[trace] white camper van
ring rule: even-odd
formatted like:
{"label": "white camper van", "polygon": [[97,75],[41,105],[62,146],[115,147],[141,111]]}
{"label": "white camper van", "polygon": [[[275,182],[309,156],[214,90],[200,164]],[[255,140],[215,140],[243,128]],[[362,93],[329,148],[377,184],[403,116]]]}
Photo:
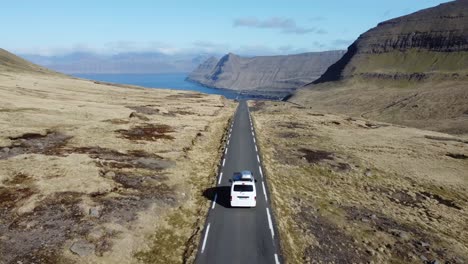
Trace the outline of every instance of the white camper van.
{"label": "white camper van", "polygon": [[239,173],[234,173],[233,179],[230,181],[232,182],[231,189],[231,198],[230,203],[231,207],[256,207],[256,188],[255,183],[256,181],[250,171],[243,171]]}

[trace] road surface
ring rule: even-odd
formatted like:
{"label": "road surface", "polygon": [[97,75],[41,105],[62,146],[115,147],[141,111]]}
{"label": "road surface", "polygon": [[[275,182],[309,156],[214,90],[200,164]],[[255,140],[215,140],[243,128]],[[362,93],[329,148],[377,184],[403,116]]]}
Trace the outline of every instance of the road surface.
{"label": "road surface", "polygon": [[[228,135],[228,139],[217,181],[217,187],[205,191],[204,195],[212,201],[205,227],[202,234],[198,252],[195,263],[280,263],[278,236],[269,202],[268,187],[264,177],[255,136],[255,132],[251,122],[249,110],[245,101],[241,101],[234,116],[231,128]],[[230,200],[230,180],[234,172],[238,172],[244,170],[250,170],[257,180],[256,186],[257,194],[257,206],[253,208],[229,208]]]}

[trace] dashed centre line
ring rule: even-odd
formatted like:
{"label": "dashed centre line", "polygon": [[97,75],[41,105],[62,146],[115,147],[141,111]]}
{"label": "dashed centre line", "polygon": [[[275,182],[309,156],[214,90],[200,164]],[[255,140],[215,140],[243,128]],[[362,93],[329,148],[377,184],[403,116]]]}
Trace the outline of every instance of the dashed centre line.
{"label": "dashed centre line", "polygon": [[[268,199],[266,189],[263,181],[262,180],[262,185],[265,198],[266,202],[268,202]],[[216,200],[216,197],[215,198]]]}
{"label": "dashed centre line", "polygon": [[203,253],[205,249],[206,244],[209,232],[210,226],[210,222],[207,227],[207,229],[205,233],[205,235],[202,246],[201,253]]}
{"label": "dashed centre line", "polygon": [[218,186],[221,182],[222,178],[223,175],[223,172],[221,172],[219,177]]}
{"label": "dashed centre line", "polygon": [[257,160],[260,164],[260,159],[257,153]]}
{"label": "dashed centre line", "polygon": [[275,264],[280,264],[278,256],[279,255],[275,253],[274,255],[275,259]]}
{"label": "dashed centre line", "polygon": [[272,238],[274,238],[274,231],[272,222],[270,213],[268,208],[266,208],[268,220],[269,228],[270,229]]}
{"label": "dashed centre line", "polygon": [[212,209],[214,209],[216,204],[217,197],[217,193],[215,193],[215,195],[212,206]]}

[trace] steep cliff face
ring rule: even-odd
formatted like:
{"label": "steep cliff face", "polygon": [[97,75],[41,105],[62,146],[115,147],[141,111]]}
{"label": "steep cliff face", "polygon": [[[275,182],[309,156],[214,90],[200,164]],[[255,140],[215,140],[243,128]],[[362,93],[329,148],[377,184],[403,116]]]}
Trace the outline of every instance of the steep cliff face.
{"label": "steep cliff face", "polygon": [[218,62],[218,59],[214,57],[211,57],[209,58],[198,66],[195,70],[191,72],[189,77],[194,80],[200,80],[206,78],[207,78],[207,76],[214,68]]}
{"label": "steep cliff face", "polygon": [[468,0],[458,0],[427,9],[405,16],[389,20],[381,23],[376,27],[363,34],[348,48],[348,52],[337,63],[330,67],[316,83],[341,80],[353,77],[362,77],[366,79],[394,78],[398,80],[405,79],[421,80],[426,79],[447,79],[467,77],[468,71]]}
{"label": "steep cliff face", "polygon": [[211,58],[201,65],[193,72],[189,75],[188,79],[211,87],[244,91],[253,91],[270,93],[273,92],[290,92],[298,87],[311,82],[320,77],[326,69],[343,55],[345,51],[330,51],[326,52],[306,53],[296,55],[276,56],[265,56],[246,58],[230,53],[222,57],[219,61],[215,62],[214,58]]}
{"label": "steep cliff face", "polygon": [[334,112],[451,133],[468,134],[468,0],[458,0],[427,9],[405,16],[385,21],[360,36],[348,49],[345,55],[333,65],[314,83],[296,91],[289,101],[323,111]]}

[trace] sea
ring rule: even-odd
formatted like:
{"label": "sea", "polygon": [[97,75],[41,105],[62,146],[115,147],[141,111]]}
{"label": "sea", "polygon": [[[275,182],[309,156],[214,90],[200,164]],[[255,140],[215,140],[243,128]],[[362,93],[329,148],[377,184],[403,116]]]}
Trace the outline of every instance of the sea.
{"label": "sea", "polygon": [[193,91],[210,94],[222,95],[229,99],[267,99],[257,95],[241,94],[237,92],[228,90],[205,87],[194,82],[186,81],[187,73],[165,73],[163,74],[73,74],[75,77],[98,81],[120,84],[126,84],[158,89],[172,89],[189,91]]}

